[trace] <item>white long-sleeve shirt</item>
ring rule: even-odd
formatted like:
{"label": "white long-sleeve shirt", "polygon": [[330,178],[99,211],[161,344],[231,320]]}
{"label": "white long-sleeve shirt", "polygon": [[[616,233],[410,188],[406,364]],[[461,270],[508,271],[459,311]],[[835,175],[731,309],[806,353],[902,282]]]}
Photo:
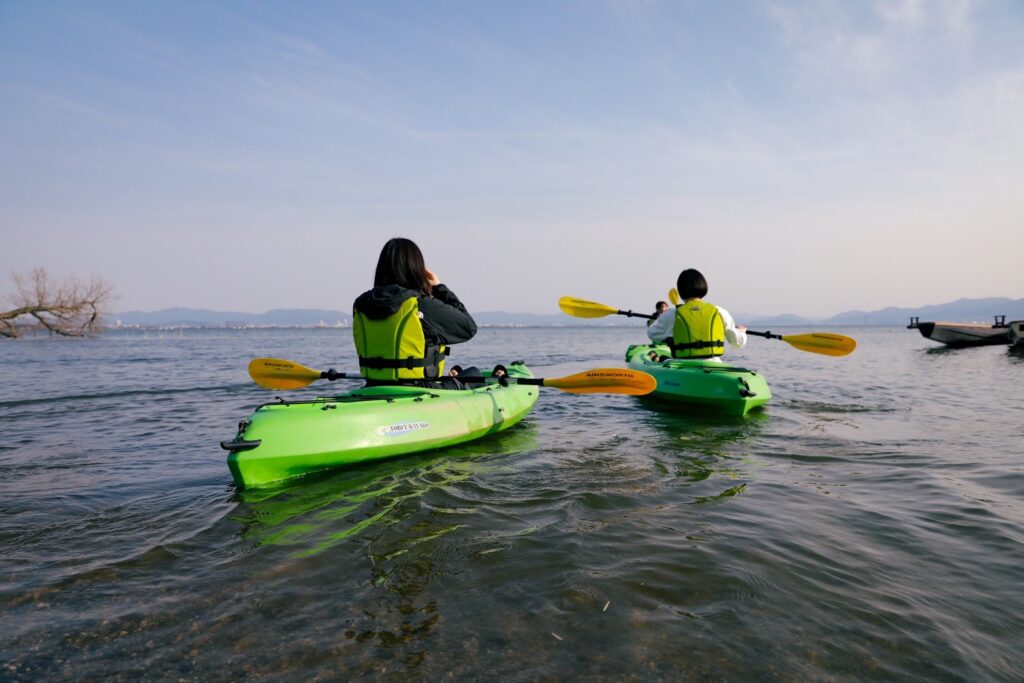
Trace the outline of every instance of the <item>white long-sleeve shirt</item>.
{"label": "white long-sleeve shirt", "polygon": [[[676,312],[674,307],[670,307],[647,327],[647,335],[652,341],[659,343],[672,336]],[[747,338],[746,329],[738,329],[730,313],[722,307],[715,305],[724,325],[726,339],[732,347],[739,349],[746,345]]]}

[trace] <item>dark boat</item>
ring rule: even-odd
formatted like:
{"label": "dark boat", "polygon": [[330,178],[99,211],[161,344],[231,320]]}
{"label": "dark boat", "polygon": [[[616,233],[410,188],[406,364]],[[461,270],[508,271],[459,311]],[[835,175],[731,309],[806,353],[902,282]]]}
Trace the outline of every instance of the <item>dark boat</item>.
{"label": "dark boat", "polygon": [[990,345],[1006,345],[1011,343],[1008,326],[1005,321],[1006,315],[994,316],[995,322],[991,325],[972,323],[942,322],[920,322],[918,317],[912,317],[907,329],[918,329],[925,338],[954,347],[960,347]]}
{"label": "dark boat", "polygon": [[1024,320],[1019,320],[1008,323],[1008,333],[1011,344],[1019,348],[1024,348]]}

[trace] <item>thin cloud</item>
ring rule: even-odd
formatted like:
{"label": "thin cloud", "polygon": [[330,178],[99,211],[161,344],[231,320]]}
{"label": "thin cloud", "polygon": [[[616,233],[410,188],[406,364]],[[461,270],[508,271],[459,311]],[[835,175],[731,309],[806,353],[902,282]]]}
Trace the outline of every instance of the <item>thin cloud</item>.
{"label": "thin cloud", "polygon": [[353,79],[366,81],[373,79],[367,70],[337,56],[331,50],[304,36],[282,32],[248,17],[229,11],[226,15],[239,27],[241,32],[246,35],[246,43],[250,39],[255,39],[255,44],[262,47],[255,52],[265,54],[291,72],[291,68],[295,66],[314,69],[323,76],[346,82]]}
{"label": "thin cloud", "polygon": [[67,113],[109,126],[122,126],[126,122],[123,118],[90,104],[84,103],[74,98],[65,95],[31,86],[24,86],[6,89],[14,95],[22,95],[29,99],[34,100],[51,109]]}
{"label": "thin cloud", "polygon": [[936,34],[945,36],[966,44],[972,43],[976,32],[975,16],[978,10],[978,3],[973,0],[880,0],[872,6],[876,15],[881,21],[886,31],[894,30],[913,33],[929,33],[934,40]]}
{"label": "thin cloud", "polygon": [[857,15],[862,5],[850,5],[837,2],[825,2],[800,5],[775,3],[767,5],[767,13],[776,23],[806,73],[816,75],[824,83],[876,88],[885,84],[888,80],[945,54],[951,49],[969,52],[974,42],[976,4],[968,0],[892,0],[873,3],[869,16]]}
{"label": "thin cloud", "polygon": [[125,56],[143,63],[171,72],[182,73],[191,67],[190,60],[184,53],[169,43],[137,29],[133,28],[106,15],[94,12],[72,14],[69,20],[75,28],[92,37],[100,44],[116,49]]}

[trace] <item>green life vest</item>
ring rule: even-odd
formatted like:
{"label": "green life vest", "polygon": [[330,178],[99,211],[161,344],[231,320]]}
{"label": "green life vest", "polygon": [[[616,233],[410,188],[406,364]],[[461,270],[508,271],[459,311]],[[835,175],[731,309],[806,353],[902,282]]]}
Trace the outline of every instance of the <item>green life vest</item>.
{"label": "green life vest", "polygon": [[357,309],[353,315],[353,335],[359,359],[360,371],[366,378],[380,381],[412,379],[437,378],[443,374],[446,351],[444,346],[428,346],[424,335],[418,297],[414,296],[405,300],[396,312],[384,319],[372,319]]}
{"label": "green life vest", "polygon": [[672,350],[674,358],[705,358],[723,356],[725,349],[725,328],[720,314],[715,306],[697,299],[677,305],[674,324]]}

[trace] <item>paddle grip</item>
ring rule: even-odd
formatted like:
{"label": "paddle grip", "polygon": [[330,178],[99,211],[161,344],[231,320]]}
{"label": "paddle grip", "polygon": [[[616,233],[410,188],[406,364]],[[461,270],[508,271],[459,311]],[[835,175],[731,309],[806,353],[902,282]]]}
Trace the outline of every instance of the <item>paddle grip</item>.
{"label": "paddle grip", "polygon": [[344,373],[340,373],[330,367],[328,370],[320,373],[321,378],[330,381],[334,381],[340,379],[365,379],[362,375]]}

